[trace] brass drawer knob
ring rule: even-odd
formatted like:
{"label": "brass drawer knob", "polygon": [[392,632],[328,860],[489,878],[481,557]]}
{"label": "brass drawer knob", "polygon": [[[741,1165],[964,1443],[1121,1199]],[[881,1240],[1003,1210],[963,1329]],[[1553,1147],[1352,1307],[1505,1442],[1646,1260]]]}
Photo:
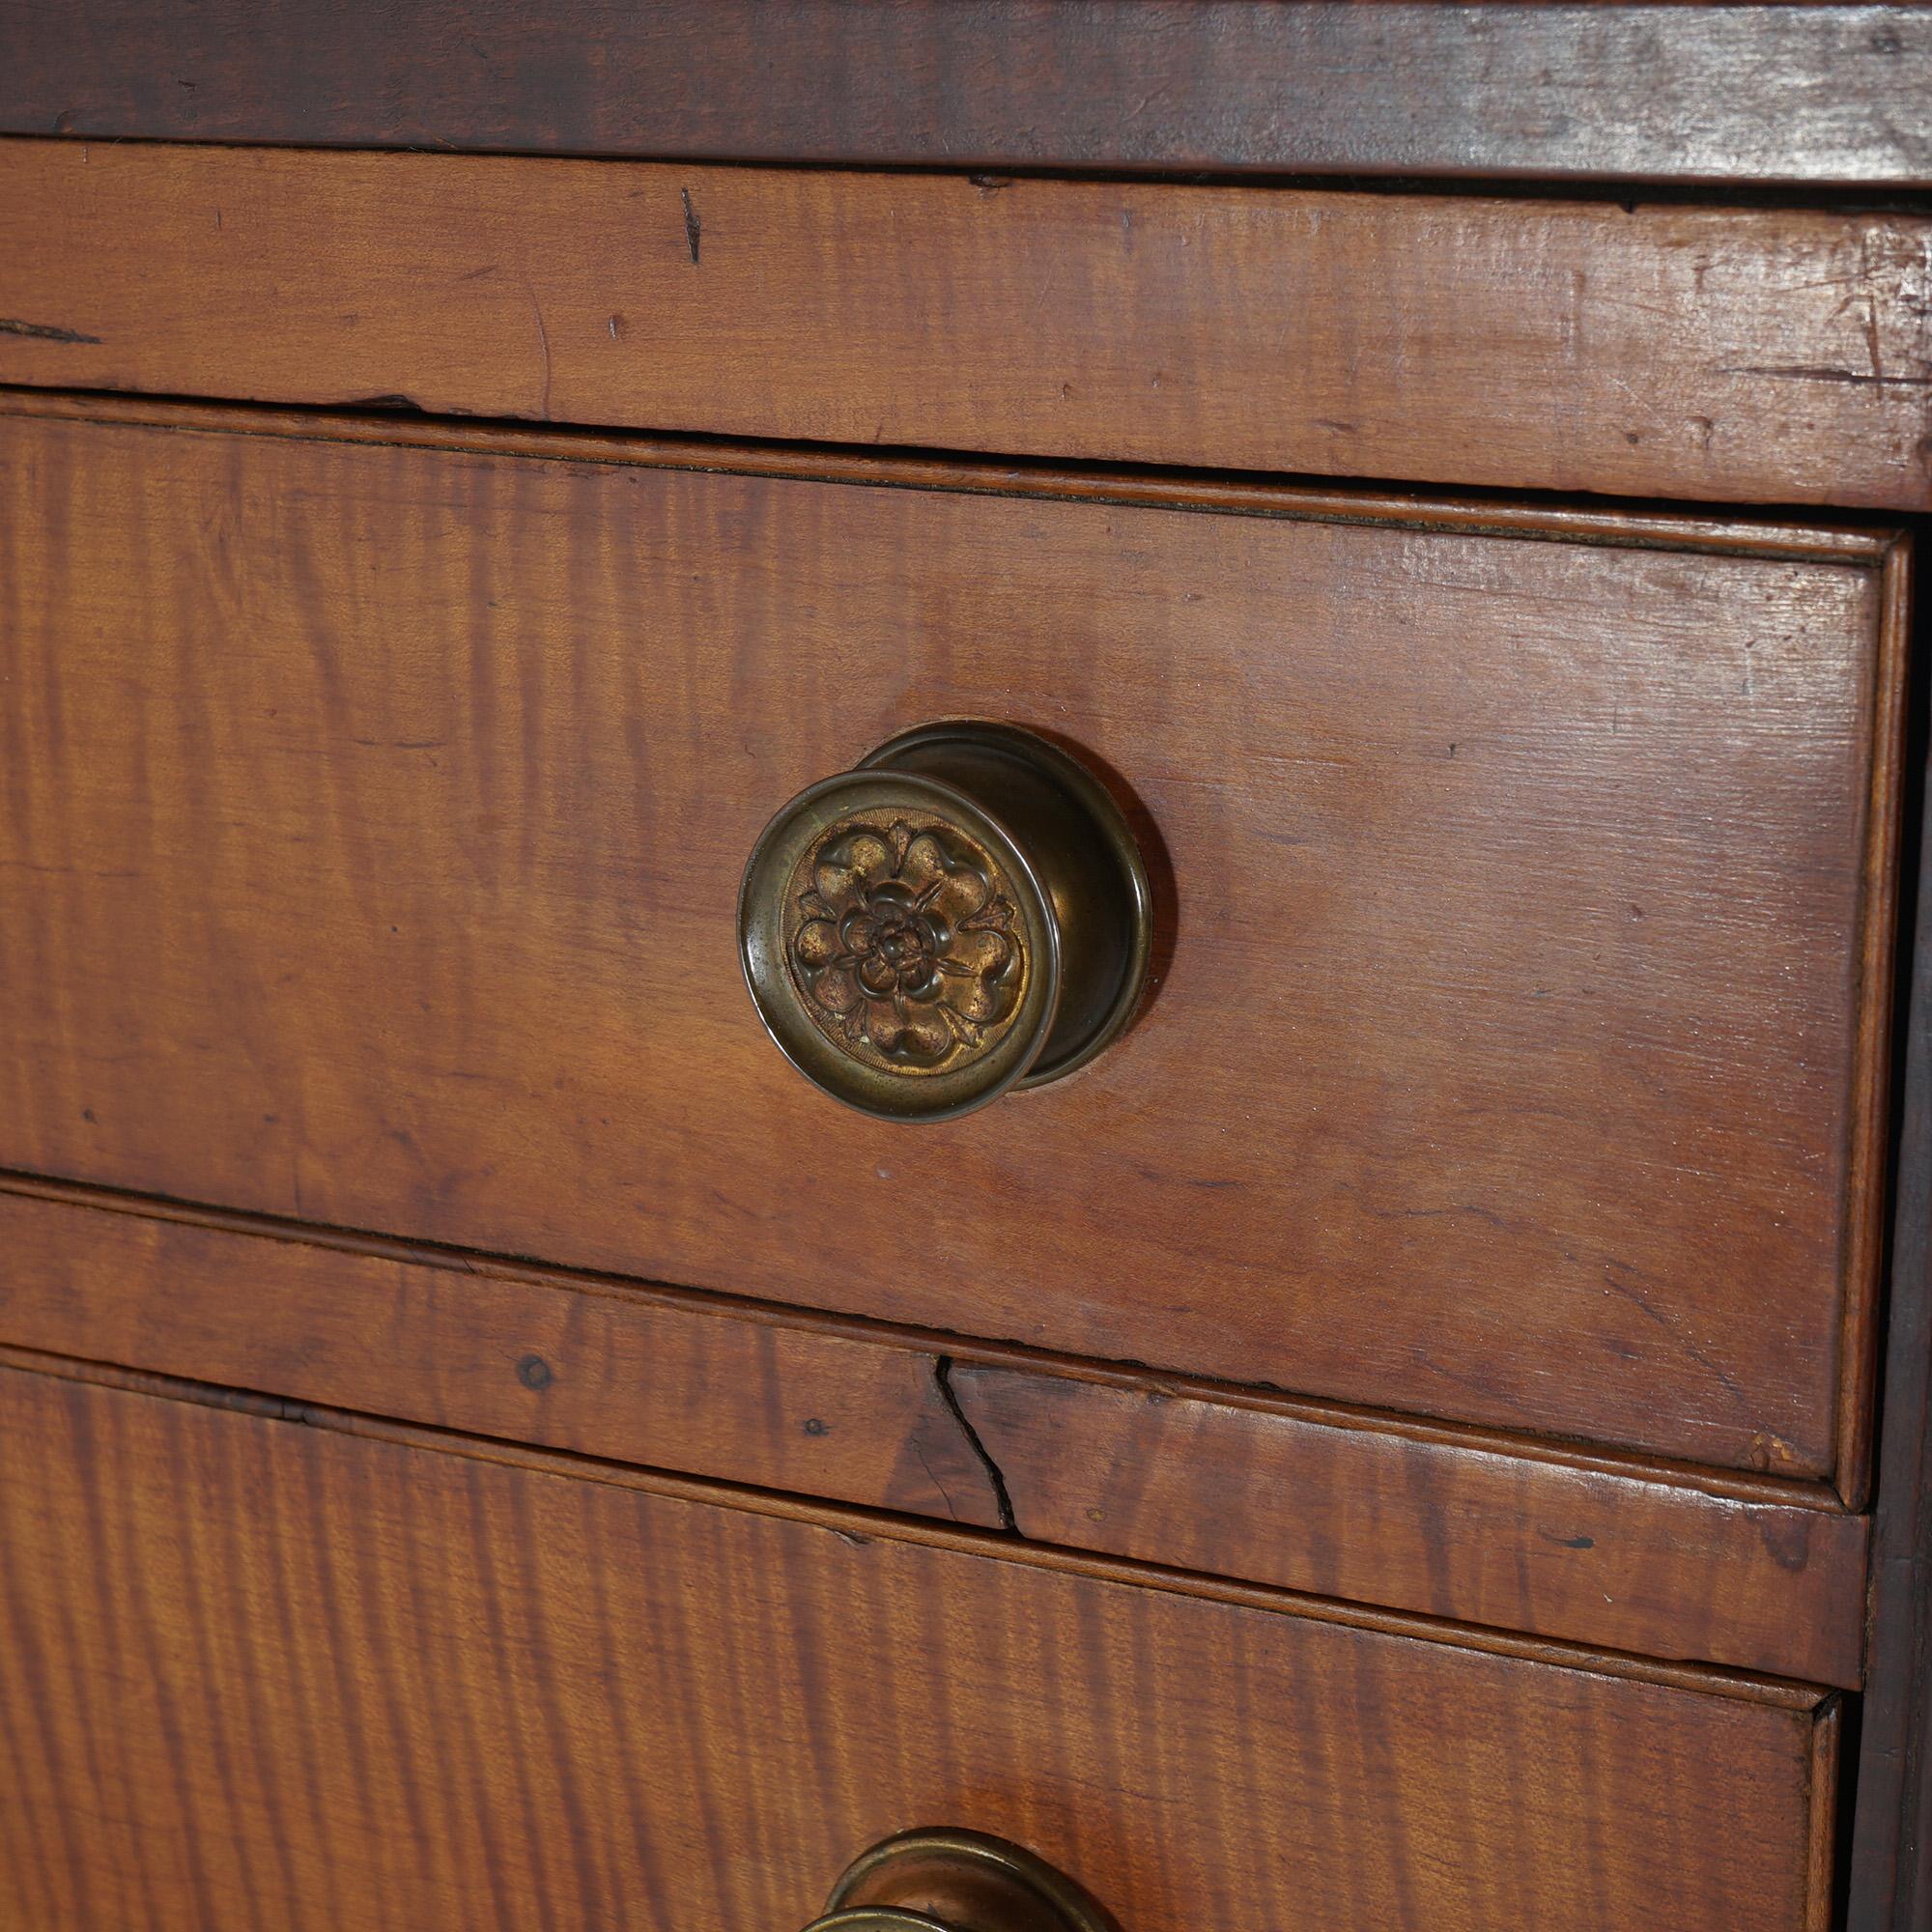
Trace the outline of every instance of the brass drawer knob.
{"label": "brass drawer knob", "polygon": [[782,808],[754,844],[741,889],[737,928],[746,980],[764,1024],[786,1057],[829,1094],[878,1117],[931,1121],[959,1115],[1013,1088],[1042,1085],[1084,1065],[1126,1026],[1143,991],[1151,949],[1148,871],[1120,807],[1085,767],[1040,736],[1010,725],[933,724],[892,738],[849,772],[810,786]]}
{"label": "brass drawer knob", "polygon": [[806,1932],[1113,1932],[1111,1920],[1074,1883],[1029,1852],[988,1834],[959,1830],[921,1829],[891,1836],[860,1856],[836,1882],[822,1914]]}

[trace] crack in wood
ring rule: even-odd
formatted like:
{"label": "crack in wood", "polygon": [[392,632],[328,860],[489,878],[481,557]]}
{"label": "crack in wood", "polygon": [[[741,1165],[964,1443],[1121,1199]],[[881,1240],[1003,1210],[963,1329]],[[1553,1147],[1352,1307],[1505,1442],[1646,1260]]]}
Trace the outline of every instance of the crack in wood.
{"label": "crack in wood", "polygon": [[991,1488],[1003,1530],[1016,1537],[1022,1534],[1003,1471],[964,1411],[952,1381],[952,1357],[942,1354],[934,1359],[934,1380],[941,1399],[984,1470]]}

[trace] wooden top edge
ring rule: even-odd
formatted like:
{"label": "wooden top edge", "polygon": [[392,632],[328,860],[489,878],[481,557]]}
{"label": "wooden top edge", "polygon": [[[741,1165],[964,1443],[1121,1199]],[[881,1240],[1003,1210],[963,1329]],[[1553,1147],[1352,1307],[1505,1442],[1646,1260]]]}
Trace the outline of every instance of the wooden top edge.
{"label": "wooden top edge", "polygon": [[1243,1607],[1594,1674],[1815,1714],[1838,1694],[1829,1688],[1707,1664],[1672,1662],[1217,1577],[1156,1564],[1030,1542],[1008,1532],[944,1525],[928,1519],[766,1492],[709,1478],[691,1477],[250,1393],[0,1345],[0,1371],[43,1376],[152,1398],[179,1401],[513,1467],[566,1480],[597,1482],[670,1500],[780,1518],[852,1539],[878,1537]]}
{"label": "wooden top edge", "polygon": [[1508,500],[1477,494],[1094,465],[1068,468],[1042,461],[862,451],[833,445],[777,444],[713,438],[531,426],[431,416],[269,407],[0,385],[0,414],[205,434],[351,442],[582,464],[615,464],[840,484],[1057,498],[1197,512],[1369,524],[1471,535],[1877,568],[1907,535],[1901,526],[1823,519],[1799,522],[1761,513],[1720,515],[1632,505]]}
{"label": "wooden top edge", "polygon": [[949,1359],[958,1364],[1045,1373],[1059,1378],[1248,1410],[1340,1432],[1365,1434],[1527,1462],[1725,1499],[1842,1516],[1855,1514],[1832,1482],[1682,1463],[1449,1423],[1405,1412],[1365,1408],[1293,1396],[1286,1392],[1109,1363],[1037,1349],[662,1283],[640,1281],[523,1260],[122,1192],[85,1183],[0,1170],[0,1192],[231,1234],[297,1243],[455,1272],[650,1301],[775,1327]]}
{"label": "wooden top edge", "polygon": [[1036,167],[1919,187],[1932,181],[1932,151],[1919,132],[1932,77],[1932,14],[1907,5],[1360,5],[1204,0],[1186,6],[1037,0],[805,0],[775,10],[753,0],[651,0],[628,9],[570,0],[546,12],[546,59],[529,59],[532,15],[515,0],[434,0],[400,10],[377,0],[268,0],[242,14],[217,0],[156,9],[135,0],[75,0],[74,6],[11,9],[9,57],[0,75],[0,128],[29,133],[746,160]]}

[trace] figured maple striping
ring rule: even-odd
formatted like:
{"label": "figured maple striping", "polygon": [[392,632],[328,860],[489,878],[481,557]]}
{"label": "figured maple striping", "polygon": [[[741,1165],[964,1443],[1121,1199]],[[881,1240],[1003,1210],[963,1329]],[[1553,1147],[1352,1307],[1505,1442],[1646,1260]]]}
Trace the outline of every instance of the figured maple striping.
{"label": "figured maple striping", "polygon": [[1020,1841],[1086,1883],[1132,1932],[1649,1932],[1662,1923],[1824,1932],[1811,1907],[1831,1831],[1810,1795],[1832,1776],[1835,1705],[1792,1688],[1567,1656],[1546,1660],[1282,1613],[1254,1593],[1184,1594],[1154,1575],[1109,1574],[939,1530],[919,1541],[857,1519],[663,1492],[482,1443],[442,1454],[376,1425],[308,1427],[0,1368],[0,1921],[53,1932],[279,1923],[305,1932],[419,1932],[423,1926],[802,1926],[852,1855],[895,1829],[940,1821]]}
{"label": "figured maple striping", "polygon": [[1818,1486],[1667,1472],[1142,1376],[1074,1373],[1013,1350],[661,1289],[634,1288],[495,1259],[421,1249],[12,1179],[0,1187],[0,1342],[682,1472],[993,1528],[1008,1522],[1027,1537],[1474,1624],[1855,1689],[1861,1685],[1867,1519],[1828,1507]]}

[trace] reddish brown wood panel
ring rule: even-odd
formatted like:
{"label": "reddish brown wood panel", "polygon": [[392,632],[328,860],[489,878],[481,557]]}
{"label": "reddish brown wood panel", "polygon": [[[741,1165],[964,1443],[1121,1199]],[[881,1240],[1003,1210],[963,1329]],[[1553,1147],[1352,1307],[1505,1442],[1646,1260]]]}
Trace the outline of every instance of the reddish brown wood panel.
{"label": "reddish brown wood panel", "polygon": [[1027,1536],[1468,1623],[1853,1688],[1861,1682],[1866,1520],[1831,1510],[1815,1486],[1708,1478],[1523,1452],[1521,1445],[1315,1407],[1131,1379],[1094,1380],[1007,1351],[752,1309],[449,1253],[298,1236],[268,1224],[139,1204],[14,1179],[0,1194],[0,1342],[619,1460],[989,1526],[1002,1522],[1001,1496]]}
{"label": "reddish brown wood panel", "polygon": [[1924,184],[1923,101],[1932,81],[1932,20],[1914,6],[1522,6],[1253,4],[1253,0],[574,0],[534,9],[526,0],[78,0],[55,9],[14,1],[2,10],[11,55],[0,74],[0,126],[17,132],[836,161],[1015,165]]}
{"label": "reddish brown wood panel", "polygon": [[965,1417],[1007,1476],[1017,1526],[1030,1537],[1486,1625],[1569,1636],[1662,1657],[1725,1662],[1854,1689],[1862,1679],[1866,1519],[1775,1500],[1712,1494],[1637,1473],[1542,1460],[1381,1425],[1348,1429],[1265,1406],[1249,1406],[1159,1389],[1054,1378],[966,1360],[951,1377]]}
{"label": "reddish brown wood panel", "polygon": [[474,1257],[330,1246],[0,1192],[0,1342],[624,1461],[995,1527],[1003,1521],[991,1476],[947,1400],[937,1353],[703,1306],[696,1299],[579,1277],[567,1286]]}
{"label": "reddish brown wood panel", "polygon": [[429,155],[379,155],[10,141],[0,155],[0,382],[321,404],[397,398],[432,412],[753,436],[1634,495],[1918,508],[1932,504],[1932,342],[1925,304],[1932,222],[1912,214],[1695,208],[1134,184],[828,174]]}
{"label": "reddish brown wood panel", "polygon": [[912,1823],[963,1824],[1020,1840],[1083,1880],[1135,1932],[1200,1926],[1306,1932],[1649,1932],[1658,1924],[1820,1932],[1815,1877],[1829,1862],[1834,1705],[1750,1680],[1655,1676],[1438,1644],[1050,1564],[1003,1560],[994,1540],[906,1540],[849,1520],[771,1515],[470,1454],[435,1454],[379,1432],[357,1435],[0,1370],[0,1920],[51,1932],[271,1923],[339,1932],[461,1925],[587,1927],[637,1915],[660,1925],[802,1925],[849,1857]]}
{"label": "reddish brown wood panel", "polygon": [[[1374,1404],[1802,1475],[1838,1466],[1844,1321],[1867,1304],[1879,1123],[1896,662],[1882,662],[1875,568],[1136,506],[815,483],[483,453],[12,419],[5,423],[0,613],[14,700],[6,708],[0,1163],[122,1186],[567,1262]],[[1041,724],[1086,749],[1127,786],[1163,875],[1161,985],[1138,1028],[1082,1077],[936,1128],[851,1117],[803,1083],[765,1040],[739,980],[733,909],[743,854],[777,803],[921,718],[978,713]]]}

